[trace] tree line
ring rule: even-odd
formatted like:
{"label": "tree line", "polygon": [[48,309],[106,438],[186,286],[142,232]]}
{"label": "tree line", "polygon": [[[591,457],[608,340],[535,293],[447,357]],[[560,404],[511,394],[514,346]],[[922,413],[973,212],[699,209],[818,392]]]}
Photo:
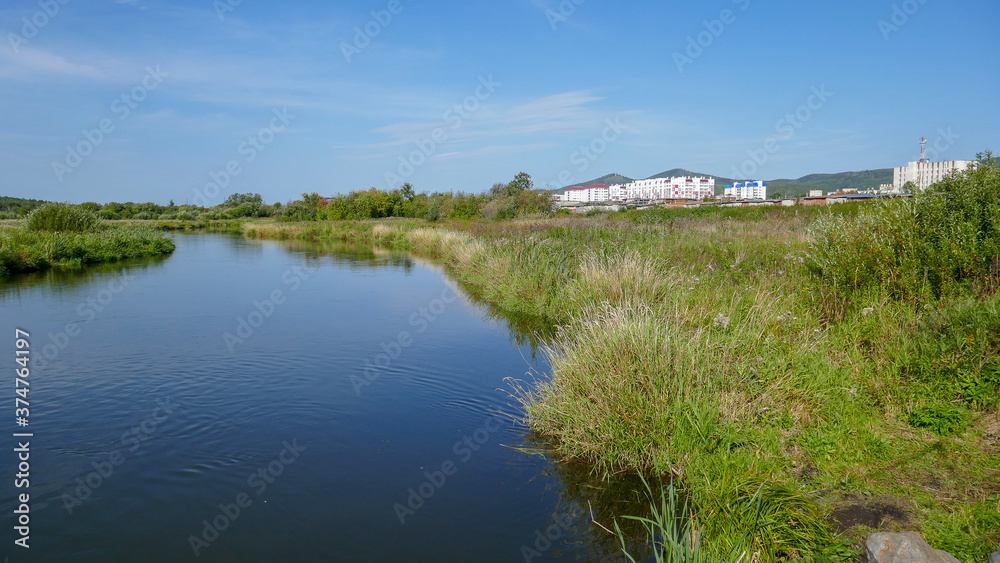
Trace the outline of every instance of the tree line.
{"label": "tree line", "polygon": [[[508,183],[496,183],[485,193],[445,192],[417,193],[409,182],[392,191],[372,188],[326,198],[315,192],[301,194],[301,198],[285,203],[266,204],[259,193],[234,193],[221,203],[211,208],[175,204],[161,205],[155,203],[113,202],[107,203],[85,202],[79,206],[93,212],[102,219],[220,220],[269,217],[285,221],[372,219],[391,217],[418,218],[434,221],[441,219],[505,219],[528,215],[548,213],[552,211],[551,197],[547,192],[535,189],[530,175],[521,171]],[[19,200],[0,210],[0,218],[20,219],[30,210],[44,202],[31,200]]]}

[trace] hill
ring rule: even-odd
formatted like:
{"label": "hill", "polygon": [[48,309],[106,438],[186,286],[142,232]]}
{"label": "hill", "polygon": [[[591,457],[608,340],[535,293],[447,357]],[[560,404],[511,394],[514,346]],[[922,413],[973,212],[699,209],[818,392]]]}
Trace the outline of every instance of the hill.
{"label": "hill", "polygon": [[882,184],[891,184],[893,180],[893,168],[846,172],[830,174],[810,174],[797,179],[777,179],[768,181],[768,192],[780,192],[786,195],[805,195],[810,190],[823,190],[824,193],[841,189],[853,189],[876,188]]}

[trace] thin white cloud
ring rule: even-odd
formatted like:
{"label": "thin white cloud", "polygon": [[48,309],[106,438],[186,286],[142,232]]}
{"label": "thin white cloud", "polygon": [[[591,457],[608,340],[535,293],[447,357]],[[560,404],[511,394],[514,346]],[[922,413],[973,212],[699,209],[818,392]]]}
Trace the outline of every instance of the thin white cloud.
{"label": "thin white cloud", "polygon": [[68,77],[98,81],[108,79],[109,73],[98,65],[81,62],[75,62],[61,56],[51,53],[27,47],[21,47],[16,54],[13,50],[0,50],[0,77],[13,80],[31,80],[48,77]]}
{"label": "thin white cloud", "polygon": [[501,156],[516,154],[520,154],[531,151],[552,148],[556,143],[543,142],[535,143],[515,145],[494,145],[482,147],[468,151],[444,153],[431,157],[435,159],[450,159],[454,160],[461,159],[471,159],[490,158]]}
{"label": "thin white cloud", "polygon": [[[370,155],[374,152],[386,155],[393,149],[430,138],[435,129],[442,129],[447,138],[443,144],[452,148],[460,146],[466,148],[445,153],[449,158],[466,153],[474,155],[488,147],[478,147],[475,142],[505,139],[528,138],[559,133],[580,132],[592,136],[600,133],[609,114],[597,111],[590,105],[603,99],[587,91],[572,91],[542,97],[512,106],[503,106],[488,100],[477,110],[464,119],[454,122],[417,120],[386,124],[373,130],[377,134],[389,137],[387,141],[371,144],[334,147],[342,149],[358,149]],[[509,148],[516,146],[532,147],[537,148],[538,143],[516,145],[506,144],[492,146]]]}

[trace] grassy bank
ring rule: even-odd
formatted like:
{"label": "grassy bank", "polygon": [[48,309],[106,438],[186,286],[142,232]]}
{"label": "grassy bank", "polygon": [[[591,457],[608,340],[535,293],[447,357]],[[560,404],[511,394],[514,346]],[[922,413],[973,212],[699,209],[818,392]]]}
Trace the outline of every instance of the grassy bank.
{"label": "grassy bank", "polygon": [[997,415],[1000,336],[1000,298],[987,283],[946,292],[913,291],[901,298],[890,283],[842,287],[807,262],[817,237],[809,230],[821,224],[854,225],[857,205],[827,210],[796,208],[620,213],[581,218],[430,224],[408,221],[246,225],[248,237],[326,239],[378,244],[437,258],[472,292],[501,309],[546,317],[561,324],[549,350],[554,372],[545,381],[514,382],[514,392],[524,404],[528,423],[560,458],[588,463],[604,474],[638,471],[677,476],[697,510],[696,522],[706,555],[722,559],[738,548],[763,561],[851,557],[849,545],[871,529],[917,529],[936,547],[946,549],[964,561],[982,561],[1000,542],[1000,419]]}
{"label": "grassy bank", "polygon": [[[0,226],[0,276],[45,269],[51,267],[77,267],[81,265],[168,254],[174,250],[174,243],[161,232],[148,227],[131,225],[110,227],[91,215],[86,214],[80,217],[58,218],[50,224],[41,224],[37,215],[35,224],[29,220],[5,222]],[[63,204],[46,204],[55,207]]]}

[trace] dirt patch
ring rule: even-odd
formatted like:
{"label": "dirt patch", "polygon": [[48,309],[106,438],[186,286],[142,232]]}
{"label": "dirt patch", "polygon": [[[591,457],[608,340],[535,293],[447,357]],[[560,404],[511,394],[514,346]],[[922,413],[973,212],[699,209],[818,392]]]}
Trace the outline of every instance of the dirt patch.
{"label": "dirt patch", "polygon": [[994,453],[1000,452],[1000,415],[995,414],[985,419],[982,423],[983,433],[982,441],[985,449]]}
{"label": "dirt patch", "polygon": [[796,476],[799,481],[805,483],[810,483],[815,481],[815,480],[820,474],[818,469],[810,463],[807,463],[796,472]]}
{"label": "dirt patch", "polygon": [[894,528],[906,526],[910,521],[909,513],[891,500],[883,498],[869,499],[854,498],[845,500],[838,504],[828,518],[829,525],[839,532],[844,532],[858,526],[862,526],[873,529]]}

